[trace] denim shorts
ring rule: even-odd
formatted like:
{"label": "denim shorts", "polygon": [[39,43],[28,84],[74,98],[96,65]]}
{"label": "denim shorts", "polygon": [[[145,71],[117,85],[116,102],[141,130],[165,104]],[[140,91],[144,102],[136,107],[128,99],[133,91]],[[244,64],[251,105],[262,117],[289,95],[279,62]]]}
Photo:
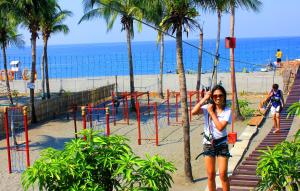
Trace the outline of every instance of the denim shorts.
{"label": "denim shorts", "polygon": [[218,157],[218,156],[227,157],[227,158],[231,157],[230,153],[229,152],[228,144],[226,143],[222,143],[222,144],[215,146],[210,145],[212,144],[204,144],[203,147],[203,153],[201,153],[205,156]]}

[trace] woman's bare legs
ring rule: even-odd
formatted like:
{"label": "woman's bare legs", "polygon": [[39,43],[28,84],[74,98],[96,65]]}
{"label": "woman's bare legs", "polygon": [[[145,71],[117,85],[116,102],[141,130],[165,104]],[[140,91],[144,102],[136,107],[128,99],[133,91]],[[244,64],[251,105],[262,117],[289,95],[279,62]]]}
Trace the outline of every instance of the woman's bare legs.
{"label": "woman's bare legs", "polygon": [[277,127],[276,132],[279,132],[280,130],[280,113],[277,113],[275,114],[276,118]]}
{"label": "woman's bare legs", "polygon": [[222,185],[223,191],[230,191],[230,188],[229,181],[227,173],[228,169],[228,158],[226,157],[220,156],[217,158],[218,162],[219,174]]}
{"label": "woman's bare legs", "polygon": [[207,156],[206,155],[204,159],[205,161],[206,171],[208,179],[208,185],[209,191],[216,191],[216,187],[215,178],[216,174],[215,165],[215,161],[216,163],[215,157]]}

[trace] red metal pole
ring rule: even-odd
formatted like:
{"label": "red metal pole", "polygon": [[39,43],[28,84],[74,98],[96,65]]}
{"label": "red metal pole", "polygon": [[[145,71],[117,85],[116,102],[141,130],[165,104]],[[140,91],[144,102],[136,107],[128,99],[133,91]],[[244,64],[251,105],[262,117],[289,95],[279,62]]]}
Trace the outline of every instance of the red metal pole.
{"label": "red metal pole", "polygon": [[106,130],[107,136],[110,136],[110,131],[109,118],[109,109],[107,106],[106,111]]}
{"label": "red metal pole", "polygon": [[169,104],[170,94],[169,89],[167,89],[167,115],[168,125],[170,125],[170,102]]}
{"label": "red metal pole", "polygon": [[28,128],[27,112],[27,106],[25,106],[23,107],[23,111],[24,127],[25,133],[26,149],[26,155],[27,169],[30,165],[30,161],[29,148],[29,143]]}
{"label": "red metal pole", "polygon": [[136,102],[137,114],[138,129],[138,145],[141,145],[141,134],[140,119],[140,111],[139,104],[140,103]]}
{"label": "red metal pole", "polygon": [[4,123],[6,134],[7,149],[8,159],[8,169],[9,173],[12,173],[11,162],[10,144],[9,135],[10,137],[9,133],[9,129],[8,125],[9,127],[8,120],[8,109],[6,106],[4,109]]}
{"label": "red metal pole", "polygon": [[234,48],[230,48],[230,50],[232,53],[231,68],[231,77],[232,81],[231,79],[232,85],[231,83],[232,87],[232,117],[231,130],[233,133],[234,128],[235,114],[235,90],[236,92],[235,87],[235,77],[234,73],[235,69],[234,64]]}
{"label": "red metal pole", "polygon": [[116,123],[116,112],[114,104],[115,100],[114,101],[115,95],[113,91],[112,94],[112,112],[114,125],[115,127]]}
{"label": "red metal pole", "polygon": [[126,106],[126,113],[127,123],[129,126],[129,113],[128,104],[127,91],[126,94],[125,98],[126,104],[125,102]]}
{"label": "red metal pole", "polygon": [[[85,131],[86,127],[86,116],[85,107],[83,106],[81,107],[82,115],[83,128]],[[84,140],[86,141],[86,136],[84,136]]]}
{"label": "red metal pole", "polygon": [[91,130],[92,128],[92,108],[90,103],[89,102],[88,106],[89,120]]}
{"label": "red metal pole", "polygon": [[77,133],[77,125],[76,120],[77,106],[75,105],[73,105],[73,116],[74,124],[75,136],[76,140],[78,138]]}
{"label": "red metal pole", "polygon": [[125,105],[125,100],[124,93],[122,93],[122,97],[123,107],[123,117],[124,121],[128,120],[126,118],[126,112],[125,108],[126,110]]}
{"label": "red metal pole", "polygon": [[189,109],[190,121],[191,123],[192,117],[191,111],[192,109],[192,93],[189,93],[189,98],[190,104],[189,102],[190,108]]}
{"label": "red metal pole", "polygon": [[[135,93],[134,96],[135,104],[138,102],[137,93]],[[131,96],[133,95],[131,94],[130,92]],[[136,115],[137,117],[137,112]],[[136,106],[137,106],[137,105],[136,104]]]}
{"label": "red metal pole", "polygon": [[176,122],[178,122],[178,99],[179,93],[176,93]]}
{"label": "red metal pole", "polygon": [[158,133],[158,122],[157,107],[157,103],[154,103],[154,111],[155,117],[154,115],[155,124],[156,138],[156,145],[157,147],[159,143],[158,136],[159,138]]}

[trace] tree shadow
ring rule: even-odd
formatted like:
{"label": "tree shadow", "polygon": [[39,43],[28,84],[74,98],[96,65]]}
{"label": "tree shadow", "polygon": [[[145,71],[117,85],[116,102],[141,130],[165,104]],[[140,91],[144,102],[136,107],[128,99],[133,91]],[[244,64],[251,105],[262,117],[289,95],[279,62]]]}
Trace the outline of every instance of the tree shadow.
{"label": "tree shadow", "polygon": [[41,135],[39,136],[43,138],[40,141],[29,143],[29,147],[31,151],[39,150],[44,149],[50,147],[54,148],[55,149],[61,150],[63,149],[66,142],[68,142],[74,138],[59,138],[47,135]]}

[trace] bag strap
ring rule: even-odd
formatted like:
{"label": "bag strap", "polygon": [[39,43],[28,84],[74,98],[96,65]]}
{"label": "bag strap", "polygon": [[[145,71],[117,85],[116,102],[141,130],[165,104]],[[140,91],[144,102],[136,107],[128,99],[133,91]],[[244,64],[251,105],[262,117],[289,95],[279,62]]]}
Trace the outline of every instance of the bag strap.
{"label": "bag strap", "polygon": [[209,134],[209,138],[211,136],[212,139],[214,139],[212,131],[211,120],[212,122],[211,115],[210,117],[209,113],[207,113],[208,115],[208,122]]}

